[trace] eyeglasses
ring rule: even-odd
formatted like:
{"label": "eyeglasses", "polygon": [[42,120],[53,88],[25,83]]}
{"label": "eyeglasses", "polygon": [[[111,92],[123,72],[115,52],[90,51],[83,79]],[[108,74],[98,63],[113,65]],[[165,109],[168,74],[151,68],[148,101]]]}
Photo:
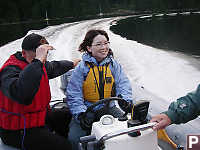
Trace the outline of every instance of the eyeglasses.
{"label": "eyeglasses", "polygon": [[109,41],[102,43],[98,43],[91,46],[97,46],[95,47],[102,48],[100,47],[105,46],[109,47],[110,43]]}

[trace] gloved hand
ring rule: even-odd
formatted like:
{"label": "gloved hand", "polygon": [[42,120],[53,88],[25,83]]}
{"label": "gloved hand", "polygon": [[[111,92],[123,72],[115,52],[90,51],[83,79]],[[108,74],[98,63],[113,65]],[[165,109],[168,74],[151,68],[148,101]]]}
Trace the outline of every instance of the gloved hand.
{"label": "gloved hand", "polygon": [[121,100],[119,101],[118,102],[118,103],[121,109],[126,112],[131,113],[132,109],[132,103],[125,100]]}
{"label": "gloved hand", "polygon": [[83,112],[79,114],[78,117],[79,122],[80,120],[80,125],[82,129],[87,131],[90,130],[91,130],[92,126],[92,124],[95,120],[96,116],[95,118],[95,113],[89,112],[87,113]]}

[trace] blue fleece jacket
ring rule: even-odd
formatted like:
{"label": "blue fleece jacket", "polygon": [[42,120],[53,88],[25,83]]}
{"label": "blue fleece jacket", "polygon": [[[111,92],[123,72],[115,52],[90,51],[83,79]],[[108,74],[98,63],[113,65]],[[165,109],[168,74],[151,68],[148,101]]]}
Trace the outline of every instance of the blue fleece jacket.
{"label": "blue fleece jacket", "polygon": [[[83,94],[82,90],[84,79],[86,79],[87,75],[89,72],[89,68],[85,62],[91,62],[98,66],[101,66],[106,64],[107,63],[112,63],[109,66],[115,81],[116,87],[116,95],[120,95],[122,96],[124,100],[129,101],[135,103],[132,98],[132,88],[129,80],[123,71],[121,65],[115,61],[111,55],[110,55],[105,58],[99,65],[96,60],[96,59],[87,53],[83,53],[82,60],[79,64],[74,70],[72,74],[71,78],[67,86],[66,92],[67,94],[67,102],[72,115],[76,117],[79,113],[84,112],[88,109],[86,108],[92,104],[92,103],[85,100]],[[111,106],[115,105],[111,102]]]}

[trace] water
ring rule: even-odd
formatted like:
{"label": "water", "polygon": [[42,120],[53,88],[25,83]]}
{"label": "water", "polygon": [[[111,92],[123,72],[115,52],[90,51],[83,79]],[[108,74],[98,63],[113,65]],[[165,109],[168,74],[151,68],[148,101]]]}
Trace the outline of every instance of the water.
{"label": "water", "polygon": [[[115,58],[120,62],[132,83],[133,87],[136,85],[142,86],[148,91],[161,98],[162,99],[166,100],[167,104],[181,96],[183,96],[189,92],[195,90],[200,80],[199,60],[193,56],[178,52],[168,51],[144,45],[135,41],[124,38],[119,35],[113,33],[110,29],[110,23],[113,23],[120,18],[109,18],[105,19],[100,19],[83,21],[79,22],[69,23],[64,24],[55,26],[50,26],[41,30],[33,30],[28,33],[34,32],[41,34],[47,37],[47,39],[56,49],[51,56],[50,60],[54,59],[59,60],[63,59],[67,59],[71,60],[75,58],[81,58],[81,54],[77,51],[78,47],[87,31],[92,28],[98,28],[103,29],[107,31],[110,37],[111,47],[113,49]],[[1,53],[0,60],[0,65],[7,59],[9,55],[20,49],[20,45],[23,39],[19,39],[1,47],[0,48]],[[59,78],[55,78],[57,79],[51,81],[52,99],[59,99],[65,97],[60,90],[60,82]],[[138,92],[133,91],[136,97]]]}
{"label": "water", "polygon": [[111,27],[111,30],[115,33],[132,40],[158,48],[159,48],[172,51],[178,51],[194,55],[200,55],[199,46],[200,48],[200,37],[199,39],[200,31],[199,25],[200,23],[200,17],[199,12],[194,13],[190,14],[189,12],[184,12],[186,13],[176,14],[178,13],[170,14],[161,14],[138,17],[131,17],[127,19],[121,20],[117,23],[117,25]]}
{"label": "water", "polygon": [[[138,100],[141,98],[146,98],[151,101],[149,112],[154,115],[166,110],[171,101],[173,101],[179,97],[183,96],[189,92],[195,90],[200,81],[200,62],[198,58],[190,54],[160,49],[145,45],[133,40],[130,40],[112,32],[110,29],[110,24],[115,24],[117,20],[125,18],[116,17],[118,18],[111,18],[91,20],[82,21],[80,22],[68,23],[55,26],[50,26],[40,30],[33,30],[28,32],[30,33],[34,32],[46,36],[50,44],[54,46],[56,50],[49,55],[49,60],[60,60],[65,59],[72,60],[75,58],[81,58],[81,54],[77,50],[79,45],[83,39],[86,32],[90,29],[94,28],[103,29],[107,31],[109,35],[112,49],[114,53],[114,57],[119,61],[130,80],[133,87],[134,98]],[[172,125],[168,128],[171,133],[169,134],[172,139],[179,144],[184,145],[186,141],[185,135],[199,133],[199,118],[186,124],[177,126]],[[2,65],[9,56],[20,49],[22,38],[14,41],[1,47],[0,48],[1,55],[0,56],[0,65]],[[60,88],[61,85],[59,77],[50,81],[50,86],[52,94],[52,100],[61,99],[65,97]]]}
{"label": "water", "polygon": [[[161,14],[138,17],[132,17],[118,21],[111,29],[115,34],[118,34],[125,38],[125,41],[120,43],[123,45],[129,41],[129,45],[128,49],[124,47],[124,49],[127,51],[122,54],[124,58],[127,57],[127,60],[132,60],[130,65],[133,66],[127,70],[134,70],[131,76],[138,75],[137,80],[139,83],[158,96],[162,98],[167,99],[167,101],[172,101],[182,96],[195,89],[199,82],[199,69],[200,71],[199,63],[199,59],[200,53],[199,49],[200,45],[200,40],[199,36],[200,30],[198,26],[200,22],[199,21],[200,16],[198,12],[191,14],[186,12],[181,14]],[[135,41],[135,44],[132,43]]]}

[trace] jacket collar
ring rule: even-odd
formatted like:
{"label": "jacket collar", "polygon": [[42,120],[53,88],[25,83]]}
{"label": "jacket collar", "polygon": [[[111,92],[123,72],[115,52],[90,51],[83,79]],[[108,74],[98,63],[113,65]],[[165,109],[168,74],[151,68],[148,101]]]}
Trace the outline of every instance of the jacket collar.
{"label": "jacket collar", "polygon": [[22,56],[22,52],[18,52],[20,51],[17,52],[14,54],[17,59],[25,62],[28,63],[24,57]]}
{"label": "jacket collar", "polygon": [[113,59],[111,55],[108,56],[99,64],[94,57],[87,53],[84,53],[82,57],[82,59],[85,63],[86,62],[92,63],[98,66],[101,66],[109,63],[112,62],[112,58]]}

